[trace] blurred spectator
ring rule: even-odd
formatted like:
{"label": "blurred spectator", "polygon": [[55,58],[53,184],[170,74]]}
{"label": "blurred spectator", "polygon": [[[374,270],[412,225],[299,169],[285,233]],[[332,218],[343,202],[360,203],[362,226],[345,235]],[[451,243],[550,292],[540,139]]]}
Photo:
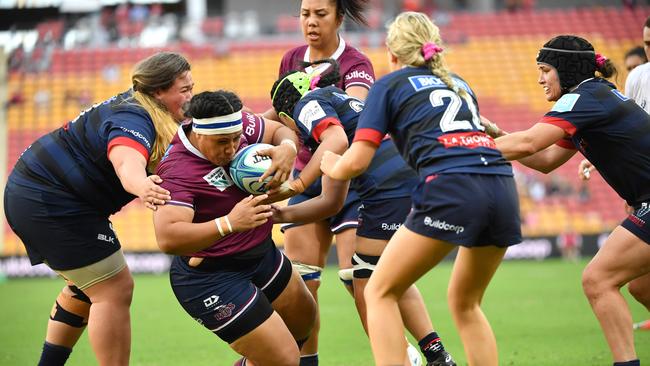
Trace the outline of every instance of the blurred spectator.
{"label": "blurred spectator", "polygon": [[102,74],[103,80],[107,83],[111,84],[115,83],[120,80],[119,79],[120,75],[120,71],[118,67],[116,65],[112,64],[107,64],[109,65],[104,66],[102,70]]}
{"label": "blurred spectator", "polygon": [[21,105],[25,102],[25,98],[23,93],[21,89],[16,89],[9,97],[7,101],[7,106],[14,106]]}
{"label": "blurred spectator", "polygon": [[225,38],[234,38],[238,37],[241,32],[241,26],[242,20],[239,13],[235,12],[229,12],[225,17],[224,32]]}
{"label": "blurred spectator", "polygon": [[17,47],[10,52],[8,59],[8,65],[9,71],[18,71],[22,69],[24,65],[25,59],[25,53],[22,47]]}
{"label": "blurred spectator", "polygon": [[579,202],[586,202],[590,200],[591,198],[591,194],[589,188],[589,186],[585,180],[580,181],[580,186],[578,190],[578,198]]}
{"label": "blurred spectator", "polygon": [[504,5],[506,9],[510,12],[516,12],[520,10],[531,10],[534,6],[534,0],[504,0]]}
{"label": "blurred spectator", "polygon": [[637,0],[622,0],[622,3],[625,8],[632,9],[636,8],[637,4]]}
{"label": "blurred spectator", "polygon": [[129,15],[129,20],[132,22],[137,23],[146,21],[149,16],[149,8],[145,5],[139,4],[135,4],[130,8],[128,13]]}
{"label": "blurred spectator", "polygon": [[88,89],[83,89],[78,91],[72,90],[66,90],[64,96],[64,103],[68,104],[72,104],[81,108],[86,108],[92,106],[92,94]]}
{"label": "blurred spectator", "polygon": [[583,240],[582,235],[566,225],[565,230],[558,235],[556,244],[562,255],[563,259],[573,262],[577,262],[580,257],[580,250],[582,246],[582,242]]}
{"label": "blurred spectator", "polygon": [[627,51],[625,55],[624,62],[626,70],[629,72],[636,67],[647,62],[648,60],[643,47],[641,46],[637,46]]}
{"label": "blurred spectator", "polygon": [[35,107],[39,109],[45,109],[49,108],[50,102],[50,93],[49,91],[44,89],[40,89],[33,95],[34,103]]}
{"label": "blurred spectator", "polygon": [[242,27],[240,28],[241,36],[247,38],[251,38],[259,34],[259,24],[258,15],[256,11],[249,10],[244,12],[242,18]]}
{"label": "blurred spectator", "polygon": [[528,182],[528,191],[529,195],[533,201],[538,202],[542,201],[546,196],[546,188],[544,184],[540,181],[535,179]]}
{"label": "blurred spectator", "polygon": [[546,176],[548,177],[546,184],[546,192],[548,196],[571,196],[574,192],[573,188],[569,182],[559,174],[551,174]]}
{"label": "blurred spectator", "polygon": [[429,15],[433,14],[436,8],[434,0],[402,0],[402,11],[410,11],[421,12]]}

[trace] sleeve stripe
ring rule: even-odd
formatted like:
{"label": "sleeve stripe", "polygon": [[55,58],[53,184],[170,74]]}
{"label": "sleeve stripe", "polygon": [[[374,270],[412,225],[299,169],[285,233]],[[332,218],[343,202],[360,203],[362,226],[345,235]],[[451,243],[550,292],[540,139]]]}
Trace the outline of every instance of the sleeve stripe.
{"label": "sleeve stripe", "polygon": [[192,204],[180,201],[172,200],[171,200],[166,203],[166,204],[178,206],[188,207],[189,208],[194,209],[194,207]]}
{"label": "sleeve stripe", "polygon": [[345,85],[346,89],[352,86],[360,86],[366,88],[366,89],[370,89],[372,85],[371,83],[355,82],[350,82],[352,83],[348,83]]}
{"label": "sleeve stripe", "polygon": [[261,143],[263,139],[265,130],[265,121],[263,117],[259,115],[255,115],[257,119],[258,117],[261,128],[260,126],[260,134],[259,132],[257,143]]}
{"label": "sleeve stripe", "polygon": [[343,128],[342,124],[341,123],[337,118],[333,117],[327,117],[320,121],[320,122],[312,131],[312,135],[316,142],[320,143],[321,142],[320,137],[323,132],[330,126],[335,125],[339,126]]}
{"label": "sleeve stripe", "polygon": [[143,156],[147,162],[149,158],[149,153],[145,147],[141,144],[135,140],[124,136],[120,136],[113,139],[109,142],[107,149],[107,155],[109,155],[112,148],[119,145],[122,146],[126,146],[132,148],[136,150],[143,155]]}
{"label": "sleeve stripe", "polygon": [[361,128],[356,131],[355,136],[353,142],[362,141],[367,141],[379,146],[385,135],[377,130],[369,128]]}
{"label": "sleeve stripe", "polygon": [[562,118],[550,116],[544,116],[541,121],[541,122],[551,124],[561,128],[565,131],[568,135],[573,136],[577,130],[575,126],[568,121]]}

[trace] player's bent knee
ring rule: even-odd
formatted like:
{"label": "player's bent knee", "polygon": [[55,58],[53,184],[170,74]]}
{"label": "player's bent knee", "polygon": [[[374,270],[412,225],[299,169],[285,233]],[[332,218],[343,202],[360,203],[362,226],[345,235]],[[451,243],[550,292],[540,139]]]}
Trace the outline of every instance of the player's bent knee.
{"label": "player's bent knee", "polygon": [[320,267],[315,265],[311,265],[303,263],[296,261],[292,261],[293,266],[300,275],[304,281],[320,281],[321,274],[323,269]]}
{"label": "player's bent knee", "polygon": [[72,285],[64,289],[59,295],[51,312],[50,317],[51,320],[63,323],[72,327],[79,328],[84,328],[87,324],[91,303],[91,302],[87,295],[80,290],[76,286]]}
{"label": "player's bent knee", "polygon": [[644,306],[650,311],[650,292],[646,286],[640,285],[637,282],[633,281],[629,283],[628,290],[631,295],[640,303]]}

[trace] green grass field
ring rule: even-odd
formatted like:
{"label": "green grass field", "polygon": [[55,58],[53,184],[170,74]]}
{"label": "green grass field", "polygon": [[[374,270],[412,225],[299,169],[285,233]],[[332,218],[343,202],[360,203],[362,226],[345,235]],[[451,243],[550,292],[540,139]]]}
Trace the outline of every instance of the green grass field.
{"label": "green grass field", "polygon": [[[581,290],[580,275],[585,262],[575,264],[554,260],[540,262],[522,261],[505,262],[498,271],[484,300],[484,310],[491,322],[498,341],[501,365],[611,365],[610,355],[595,318]],[[136,277],[136,287],[132,310],[132,365],[231,365],[238,357],[229,347],[186,315],[173,297],[167,276],[140,275]],[[63,282],[52,279],[22,279],[0,282],[1,305],[0,318],[0,365],[35,365],[38,360],[50,307]],[[343,289],[337,278],[336,271],[331,267],[324,272],[321,296],[322,325],[320,355],[321,365],[372,365],[372,358],[368,343],[358,320],[352,300]],[[452,263],[443,263],[418,282],[427,303],[435,326],[442,337],[446,347],[453,355],[460,365],[466,364],[461,343],[452,323],[445,299],[446,287]],[[92,365],[96,363],[85,335],[75,349],[69,361],[68,365]],[[635,334],[638,356],[646,362],[650,362],[650,330]],[[625,290],[635,320],[649,318],[650,314],[630,297]]]}

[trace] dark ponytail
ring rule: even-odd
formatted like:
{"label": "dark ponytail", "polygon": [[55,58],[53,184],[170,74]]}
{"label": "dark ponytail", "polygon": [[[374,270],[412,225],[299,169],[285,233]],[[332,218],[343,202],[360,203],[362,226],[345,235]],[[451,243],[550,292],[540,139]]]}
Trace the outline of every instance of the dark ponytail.
{"label": "dark ponytail", "polygon": [[601,65],[597,65],[596,71],[600,74],[603,78],[608,79],[618,74],[618,72],[614,64],[610,59],[606,59]]}
{"label": "dark ponytail", "polygon": [[356,23],[360,25],[368,26],[368,24],[363,12],[366,8],[369,0],[335,0],[337,12],[337,16],[341,18],[346,16]]}

